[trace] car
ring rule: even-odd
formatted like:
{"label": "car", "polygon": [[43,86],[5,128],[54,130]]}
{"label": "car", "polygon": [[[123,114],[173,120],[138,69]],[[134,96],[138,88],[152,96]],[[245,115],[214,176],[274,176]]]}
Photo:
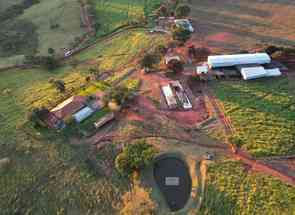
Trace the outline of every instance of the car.
{"label": "car", "polygon": [[195,31],[191,23],[188,19],[177,19],[175,20],[174,21],[174,22],[176,26],[177,27],[182,28],[191,32],[194,32]]}

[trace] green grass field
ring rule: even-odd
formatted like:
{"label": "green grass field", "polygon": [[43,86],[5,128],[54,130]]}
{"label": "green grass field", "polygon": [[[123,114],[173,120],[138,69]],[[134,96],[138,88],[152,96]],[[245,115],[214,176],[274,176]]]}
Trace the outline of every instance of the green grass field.
{"label": "green grass field", "polygon": [[295,188],[287,185],[271,177],[256,173],[246,172],[241,163],[228,160],[209,166],[208,173],[205,197],[203,203],[200,214],[207,215],[233,215],[237,214],[242,215],[254,214],[269,215],[295,215]]}
{"label": "green grass field", "polygon": [[234,137],[242,140],[243,148],[247,149],[252,154],[258,157],[274,155],[283,155],[294,154],[295,150],[295,96],[294,91],[295,87],[294,83],[286,78],[279,78],[275,79],[265,79],[254,81],[225,82],[215,83],[212,85],[218,98],[224,103],[226,113],[231,119],[235,130]]}

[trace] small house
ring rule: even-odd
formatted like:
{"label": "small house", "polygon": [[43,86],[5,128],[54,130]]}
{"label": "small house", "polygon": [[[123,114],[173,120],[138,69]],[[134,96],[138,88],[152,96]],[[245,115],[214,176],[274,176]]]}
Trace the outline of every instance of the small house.
{"label": "small house", "polygon": [[82,96],[73,96],[71,97],[60,104],[54,108],[49,112],[51,112],[57,117],[60,119],[65,120],[69,119],[72,115],[86,106],[86,97]]}

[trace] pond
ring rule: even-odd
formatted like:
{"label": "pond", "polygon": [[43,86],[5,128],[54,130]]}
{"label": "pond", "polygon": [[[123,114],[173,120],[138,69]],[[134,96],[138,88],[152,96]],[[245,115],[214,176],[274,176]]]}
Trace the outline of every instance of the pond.
{"label": "pond", "polygon": [[188,167],[184,161],[178,158],[170,157],[166,157],[168,158],[163,158],[156,161],[154,165],[154,176],[155,180],[165,199],[171,211],[176,211],[182,209],[185,205],[190,197],[192,186],[191,178]]}

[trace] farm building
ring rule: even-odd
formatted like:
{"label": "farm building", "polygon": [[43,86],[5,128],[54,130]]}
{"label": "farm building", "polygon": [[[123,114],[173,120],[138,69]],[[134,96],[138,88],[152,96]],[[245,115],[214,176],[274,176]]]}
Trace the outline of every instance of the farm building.
{"label": "farm building", "polygon": [[81,109],[86,106],[86,97],[82,96],[73,96],[71,97],[60,104],[51,110],[50,112],[54,113],[56,117],[57,117],[64,120],[70,117],[75,113]]}
{"label": "farm building", "polygon": [[74,118],[76,122],[80,123],[81,122],[90,116],[95,112],[95,110],[87,106],[83,108],[74,114],[73,115]]}
{"label": "farm building", "polygon": [[279,76],[281,75],[281,71],[278,68],[266,69],[262,66],[256,65],[240,65],[242,66],[238,66],[237,68],[240,72],[244,80],[248,80],[260,78],[265,77],[274,77]]}
{"label": "farm building", "polygon": [[207,65],[201,65],[203,66],[198,66],[196,67],[196,71],[198,75],[203,74],[207,74],[209,71],[209,69]]}
{"label": "farm building", "polygon": [[208,59],[208,64],[210,68],[214,68],[227,67],[240,65],[251,64],[260,64],[258,65],[269,64],[271,61],[271,59],[269,55],[265,53],[256,53],[254,54],[245,54],[227,55],[223,55],[209,56]]}
{"label": "farm building", "polygon": [[175,55],[166,55],[165,58],[165,64],[167,65],[173,60],[181,61],[181,58],[179,56]]}

